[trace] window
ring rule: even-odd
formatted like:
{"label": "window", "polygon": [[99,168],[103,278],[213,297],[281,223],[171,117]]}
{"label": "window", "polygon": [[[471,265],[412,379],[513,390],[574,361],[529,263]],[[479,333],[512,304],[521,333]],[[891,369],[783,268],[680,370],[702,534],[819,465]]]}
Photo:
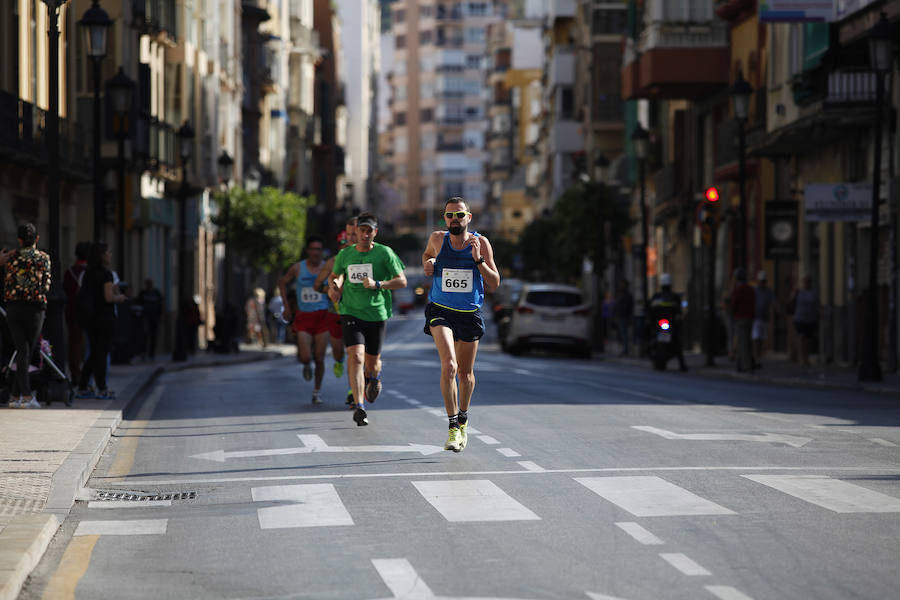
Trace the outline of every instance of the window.
{"label": "window", "polygon": [[595,35],[602,34],[624,34],[626,31],[626,18],[627,14],[625,10],[607,9],[595,8],[592,14],[591,33]]}
{"label": "window", "polygon": [[399,49],[400,48],[404,48],[405,46],[405,35],[397,35],[395,39],[395,47]]}
{"label": "window", "polygon": [[481,69],[483,61],[483,56],[470,54],[466,58],[466,64],[467,68],[474,69]]}
{"label": "window", "polygon": [[420,112],[420,121],[424,123],[427,122],[431,122],[433,119],[433,109],[427,108],[429,109],[422,109]]}
{"label": "window", "polygon": [[395,116],[395,124],[398,126],[402,126],[406,125],[406,113],[404,112],[398,112]]}
{"label": "window", "polygon": [[563,119],[570,119],[574,117],[574,106],[575,104],[573,91],[571,87],[564,87],[561,89],[559,113]]}
{"label": "window", "polygon": [[400,23],[404,22],[405,18],[405,10],[401,9],[399,9],[394,11],[394,23]]}
{"label": "window", "polygon": [[433,35],[432,30],[426,30],[420,32],[419,40],[420,38],[420,43],[424,45],[432,43]]}
{"label": "window", "polygon": [[484,43],[485,39],[485,29],[480,27],[469,27],[465,29],[464,37],[465,43]]}
{"label": "window", "polygon": [[488,16],[488,8],[486,2],[469,2],[467,6],[467,12],[469,16]]}

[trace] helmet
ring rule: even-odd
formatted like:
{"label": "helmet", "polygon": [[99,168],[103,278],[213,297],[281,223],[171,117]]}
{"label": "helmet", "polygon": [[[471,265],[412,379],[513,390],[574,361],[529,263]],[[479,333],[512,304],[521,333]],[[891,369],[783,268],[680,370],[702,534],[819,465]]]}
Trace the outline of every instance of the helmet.
{"label": "helmet", "polygon": [[662,273],[660,277],[660,285],[663,286],[671,286],[672,284],[672,279],[670,274],[668,273]]}

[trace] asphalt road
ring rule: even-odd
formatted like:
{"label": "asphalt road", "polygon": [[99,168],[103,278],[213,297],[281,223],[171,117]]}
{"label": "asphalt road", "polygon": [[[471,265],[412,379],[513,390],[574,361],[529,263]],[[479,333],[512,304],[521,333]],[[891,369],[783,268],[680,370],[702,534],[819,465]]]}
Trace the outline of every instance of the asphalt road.
{"label": "asphalt road", "polygon": [[[128,598],[497,599],[761,599],[893,598],[900,586],[896,560],[900,547],[900,409],[892,397],[750,384],[545,355],[515,358],[498,352],[488,338],[478,358],[468,446],[461,454],[442,451],[447,426],[438,386],[439,364],[431,342],[418,318],[391,320],[384,357],[384,392],[369,411],[370,427],[356,427],[343,403],[347,380],[332,377],[328,358],[322,406],[310,404],[310,388],[293,359],[164,375],[117,432],[79,501],[23,590],[21,598]],[[108,498],[127,492],[134,498],[115,501]]]}

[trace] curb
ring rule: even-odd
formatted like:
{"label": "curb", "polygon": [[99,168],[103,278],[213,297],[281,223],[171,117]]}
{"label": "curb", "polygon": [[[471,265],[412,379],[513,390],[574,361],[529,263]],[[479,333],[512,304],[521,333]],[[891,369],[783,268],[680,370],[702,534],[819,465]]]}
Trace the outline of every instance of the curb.
{"label": "curb", "polygon": [[218,360],[201,363],[183,363],[159,366],[136,378],[121,395],[114,406],[106,411],[93,423],[79,443],[52,476],[48,500],[42,512],[20,516],[12,520],[0,533],[0,600],[15,600],[31,571],[37,566],[57,531],[74,506],[76,497],[87,481],[100,458],[112,434],[121,422],[125,413],[132,404],[161,375],[168,372],[178,372],[196,368],[218,367],[250,363],[282,358],[281,354],[274,352],[266,352],[231,360]]}

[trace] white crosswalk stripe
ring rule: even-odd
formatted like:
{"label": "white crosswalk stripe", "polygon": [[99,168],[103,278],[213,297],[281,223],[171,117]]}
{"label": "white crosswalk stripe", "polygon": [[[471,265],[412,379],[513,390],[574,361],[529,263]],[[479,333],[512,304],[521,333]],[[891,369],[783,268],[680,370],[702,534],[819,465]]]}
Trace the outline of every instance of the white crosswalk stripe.
{"label": "white crosswalk stripe", "polygon": [[757,482],[808,502],[838,513],[889,513],[900,512],[900,499],[877,492],[858,485],[821,475],[742,475],[747,479]]}
{"label": "white crosswalk stripe", "polygon": [[264,507],[257,510],[259,523],[262,529],[274,529],[323,526],[342,526],[355,524],[332,484],[304,484],[302,485],[274,486],[251,488],[253,502],[280,501],[292,502],[286,506]]}
{"label": "white crosswalk stripe", "polygon": [[75,531],[74,536],[102,535],[115,535],[119,536],[138,535],[164,535],[167,530],[168,519],[154,519],[150,520],[106,520],[102,521],[92,520],[81,521]]}
{"label": "white crosswalk stripe", "polygon": [[576,478],[577,481],[600,496],[638,517],[664,516],[713,515],[735,514],[730,510],[656,476],[625,476],[623,477],[606,477]]}
{"label": "white crosswalk stripe", "polygon": [[483,521],[538,520],[541,518],[514,499],[489,480],[454,480],[452,481],[414,481],[413,484],[423,497],[449,521],[454,522]]}

